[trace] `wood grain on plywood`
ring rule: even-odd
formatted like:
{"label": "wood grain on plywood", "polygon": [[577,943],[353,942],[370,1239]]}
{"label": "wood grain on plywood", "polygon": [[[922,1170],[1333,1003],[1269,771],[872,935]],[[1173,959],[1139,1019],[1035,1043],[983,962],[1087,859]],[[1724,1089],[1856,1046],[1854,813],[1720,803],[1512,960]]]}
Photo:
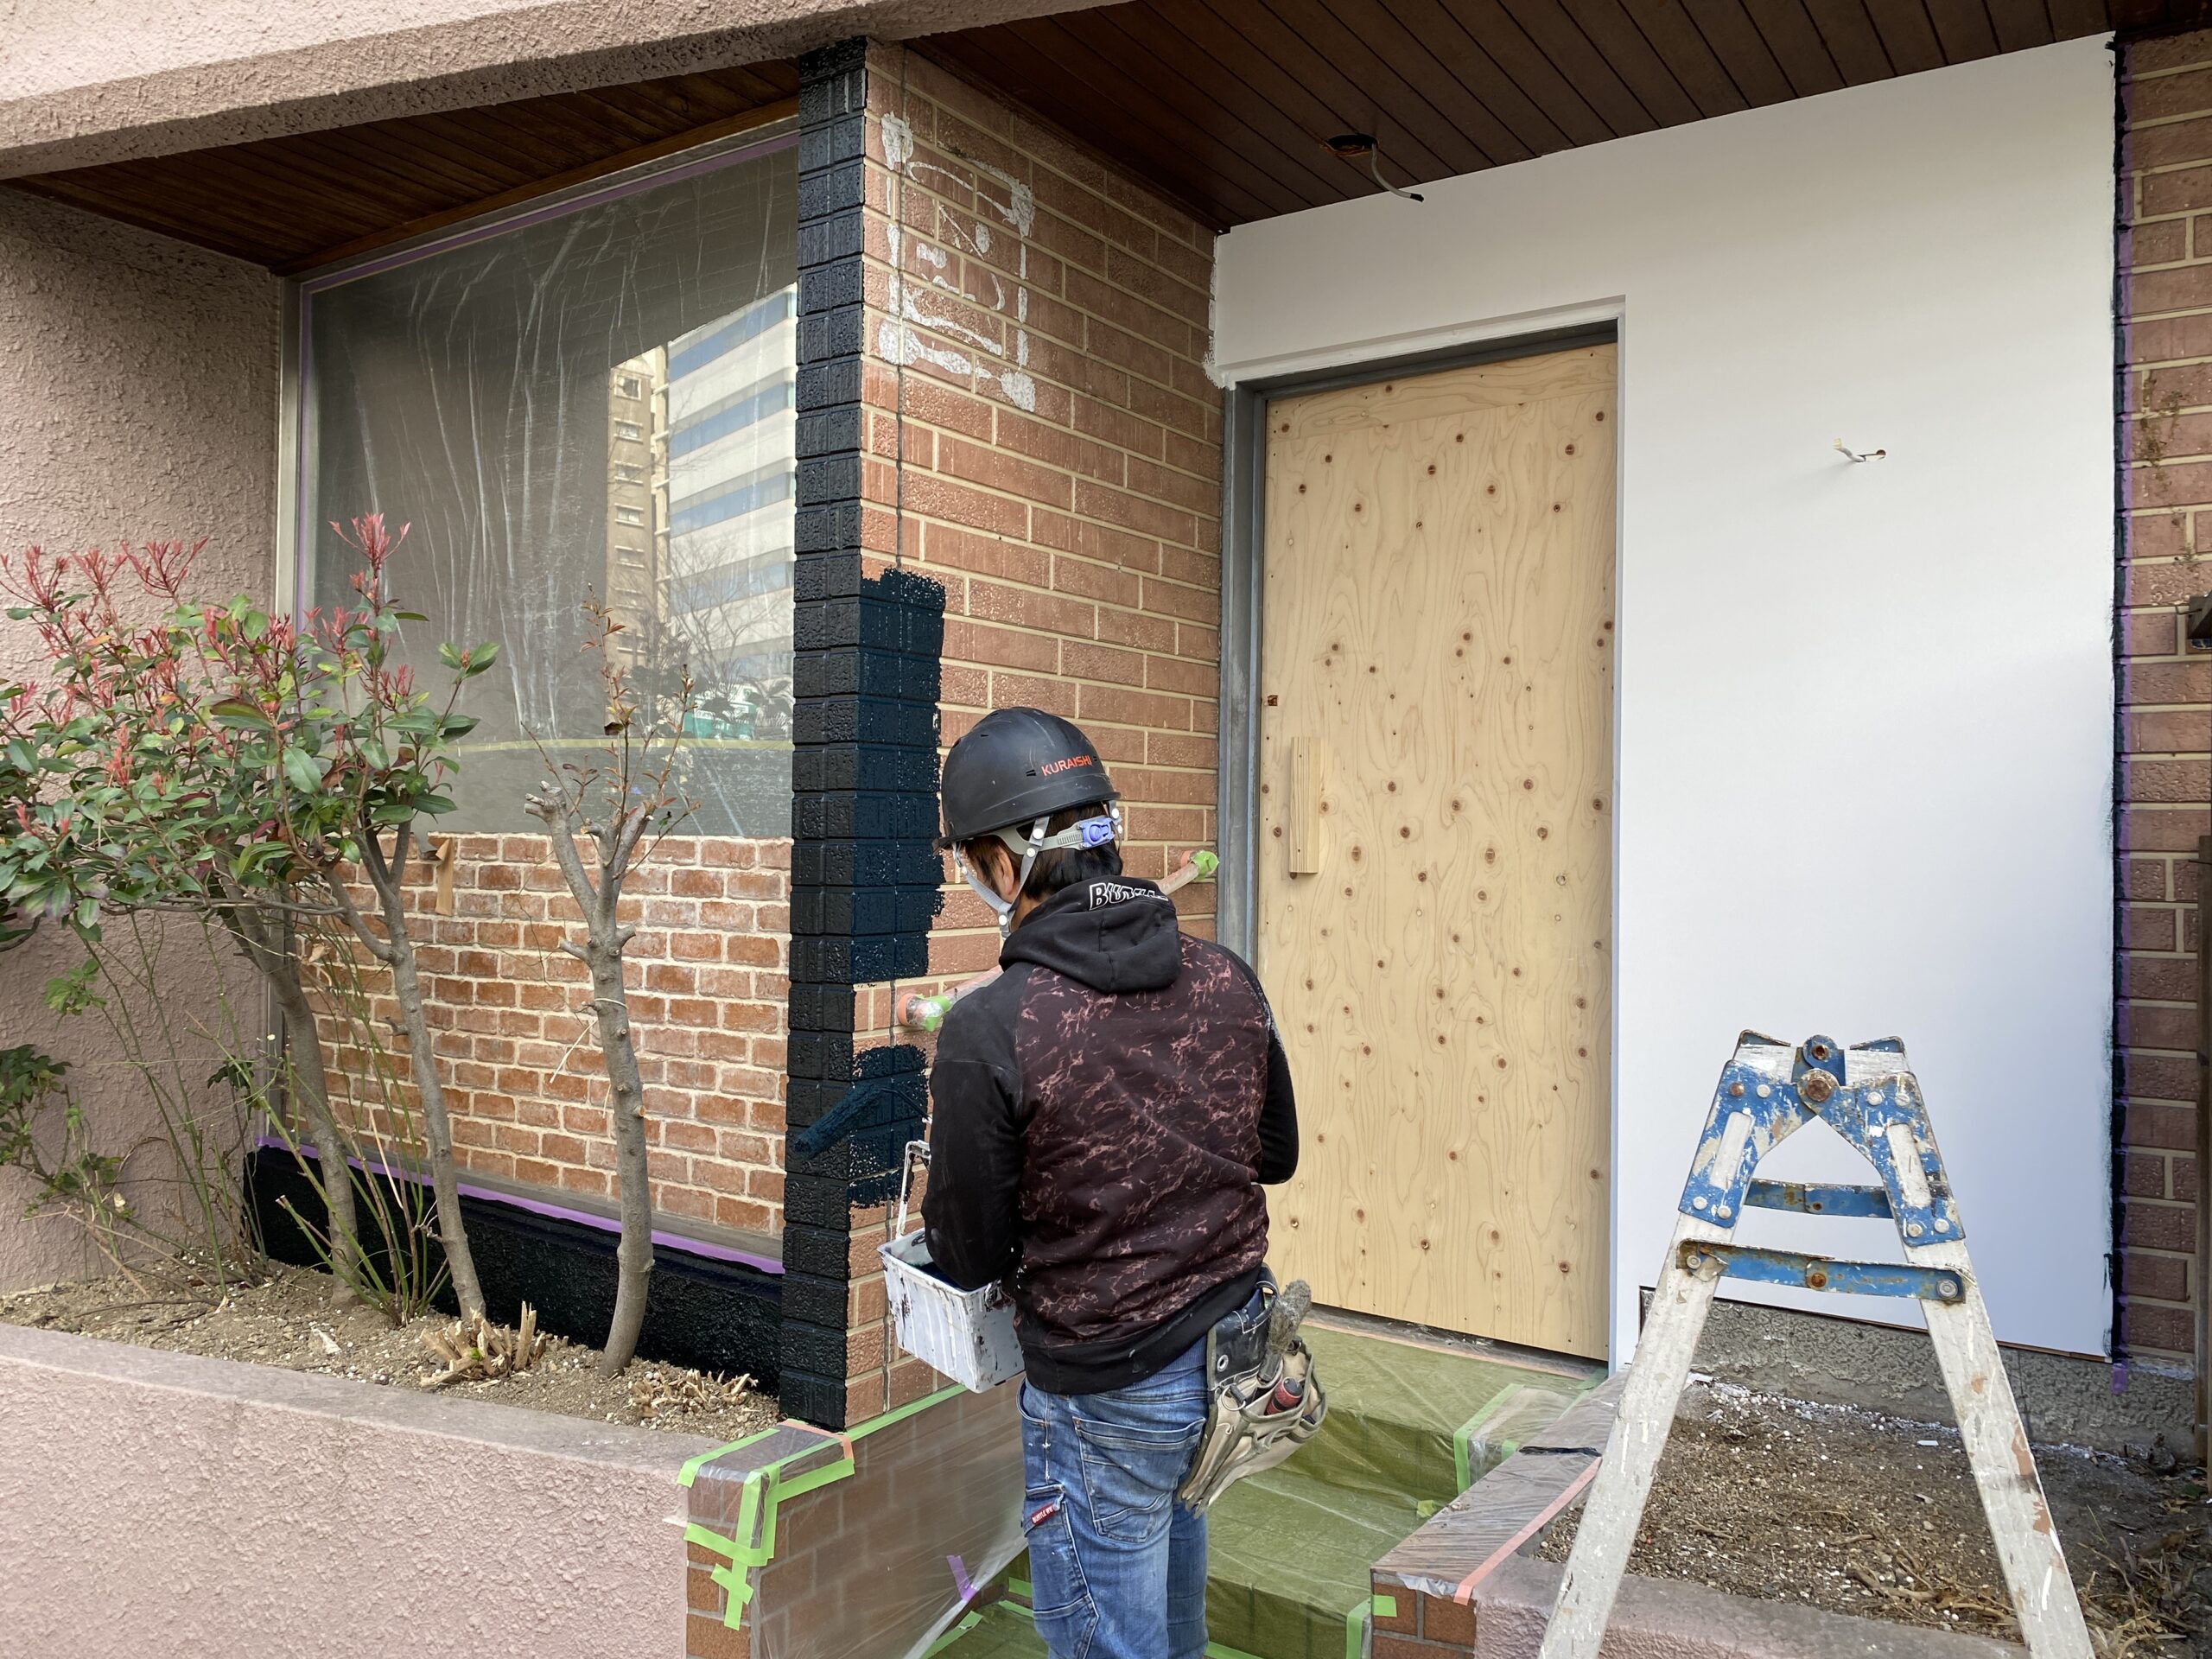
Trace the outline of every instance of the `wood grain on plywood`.
{"label": "wood grain on plywood", "polygon": [[[1281,1271],[1310,1279],[1322,1303],[1574,1353],[1605,1351],[1615,351],[1605,345],[1279,401],[1269,408],[1262,686],[1258,967],[1274,1001],[1300,1094],[1306,1142],[1300,1176],[1275,1202],[1274,1255]],[[1325,855],[1315,874],[1294,874],[1295,754],[1319,770]]]}

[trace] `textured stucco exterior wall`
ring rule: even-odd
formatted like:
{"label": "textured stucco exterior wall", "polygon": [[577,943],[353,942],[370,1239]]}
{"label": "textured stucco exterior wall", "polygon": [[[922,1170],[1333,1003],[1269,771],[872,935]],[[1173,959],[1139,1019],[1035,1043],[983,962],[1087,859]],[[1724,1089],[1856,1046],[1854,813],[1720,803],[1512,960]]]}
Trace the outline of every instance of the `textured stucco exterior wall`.
{"label": "textured stucco exterior wall", "polygon": [[[272,569],[281,284],[260,270],[31,198],[0,193],[0,550],[207,535],[198,583],[202,593],[270,592]],[[73,1064],[78,1090],[109,1147],[124,1147],[153,1128],[144,1096],[98,1015],[60,1022],[42,1006],[43,982],[80,960],[73,943],[44,935],[0,959],[0,1046],[34,1041]],[[73,1229],[22,1220],[24,1188],[0,1173],[0,1288],[47,1281],[82,1271],[86,1258]],[[213,1013],[205,957],[173,939],[168,957],[178,989],[168,1010],[186,1020]],[[0,683],[28,675],[37,658],[28,627],[0,620]]]}
{"label": "textured stucco exterior wall", "polygon": [[8,1614],[4,1650],[48,1659],[98,1659],[156,1652],[168,1659],[314,1655],[318,1659],[467,1659],[516,1654],[676,1659],[684,1652],[684,1574],[677,1471],[711,1440],[0,1325],[0,1605]]}
{"label": "textured stucco exterior wall", "polygon": [[29,0],[0,0],[0,177],[774,60],[856,35],[896,39],[1071,9],[1069,0],[385,0],[334,7],[317,0],[209,0],[148,20],[143,8],[119,0],[56,7]]}

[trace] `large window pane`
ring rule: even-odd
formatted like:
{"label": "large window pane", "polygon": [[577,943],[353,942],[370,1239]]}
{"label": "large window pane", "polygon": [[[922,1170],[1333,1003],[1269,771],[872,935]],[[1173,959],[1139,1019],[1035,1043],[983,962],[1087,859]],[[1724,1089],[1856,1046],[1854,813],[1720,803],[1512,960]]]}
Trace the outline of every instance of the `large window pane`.
{"label": "large window pane", "polygon": [[687,833],[776,836],[789,833],[796,247],[796,152],[779,141],[686,166],[443,245],[308,284],[303,302],[302,588],[318,605],[344,601],[350,566],[326,525],[374,509],[413,528],[394,565],[402,600],[430,620],[409,626],[408,653],[433,670],[439,642],[499,641],[500,664],[470,687],[467,709],[483,721],[467,740],[452,830],[537,830],[522,801],[545,771],[536,746],[581,760],[603,745],[604,705],[583,606],[596,594],[625,626],[618,642],[650,709],[666,709],[688,671],[693,686],[683,785],[700,808]]}

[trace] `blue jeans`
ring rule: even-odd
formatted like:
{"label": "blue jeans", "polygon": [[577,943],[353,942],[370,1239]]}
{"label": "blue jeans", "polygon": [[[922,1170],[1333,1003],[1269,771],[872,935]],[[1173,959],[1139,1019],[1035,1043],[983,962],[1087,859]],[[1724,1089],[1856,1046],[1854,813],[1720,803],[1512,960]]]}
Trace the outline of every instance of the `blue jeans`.
{"label": "blue jeans", "polygon": [[[1026,1492],[1024,1511],[1036,1626],[1053,1659],[1202,1659],[1206,1644],[1206,1520],[1173,1501],[1194,1462],[1207,1412],[1206,1343],[1202,1339],[1162,1370],[1133,1386],[1101,1394],[1062,1396],[1021,1386]],[[1264,1318],[1264,1303],[1256,1296],[1232,1320]]]}

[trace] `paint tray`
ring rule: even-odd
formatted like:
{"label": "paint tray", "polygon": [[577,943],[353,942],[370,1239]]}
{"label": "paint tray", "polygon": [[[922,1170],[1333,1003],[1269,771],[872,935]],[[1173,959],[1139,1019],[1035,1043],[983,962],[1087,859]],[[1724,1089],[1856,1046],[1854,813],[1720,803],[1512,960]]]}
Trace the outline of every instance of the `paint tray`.
{"label": "paint tray", "polygon": [[1021,1373],[1024,1366],[1014,1334],[1013,1303],[996,1284],[975,1291],[962,1291],[938,1275],[932,1266],[922,1230],[915,1229],[880,1247],[898,1344],[903,1350],[973,1392],[983,1392]]}

